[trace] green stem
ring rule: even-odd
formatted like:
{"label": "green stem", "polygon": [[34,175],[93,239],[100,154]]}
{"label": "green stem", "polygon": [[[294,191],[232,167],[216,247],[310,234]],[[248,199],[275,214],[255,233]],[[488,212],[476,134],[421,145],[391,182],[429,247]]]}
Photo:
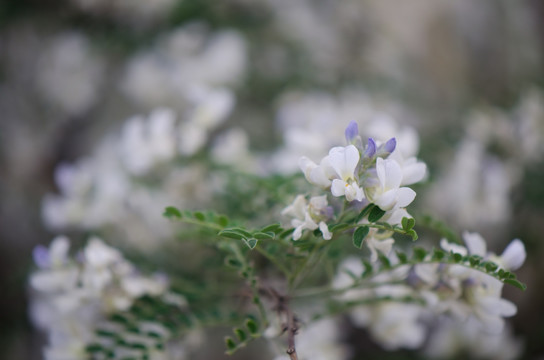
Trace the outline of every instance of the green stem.
{"label": "green stem", "polygon": [[287,277],[289,277],[290,273],[289,269],[287,269],[284,265],[258,245],[254,248],[254,249],[266,258],[273,264]]}

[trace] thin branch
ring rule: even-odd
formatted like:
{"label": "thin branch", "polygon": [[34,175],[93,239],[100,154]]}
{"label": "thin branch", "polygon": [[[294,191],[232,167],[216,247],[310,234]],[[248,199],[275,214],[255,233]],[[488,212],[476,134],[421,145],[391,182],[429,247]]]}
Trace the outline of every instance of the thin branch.
{"label": "thin branch", "polygon": [[290,357],[291,360],[299,360],[296,352],[295,341],[295,337],[297,333],[298,329],[297,319],[295,317],[293,313],[287,305],[284,311],[286,311],[288,323],[287,322],[288,330],[288,347],[286,352]]}

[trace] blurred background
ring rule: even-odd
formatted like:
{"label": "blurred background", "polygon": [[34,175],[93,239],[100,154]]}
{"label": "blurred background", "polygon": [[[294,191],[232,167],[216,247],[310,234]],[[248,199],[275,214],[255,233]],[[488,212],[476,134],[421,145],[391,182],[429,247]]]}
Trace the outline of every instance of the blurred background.
{"label": "blurred background", "polygon": [[[269,154],[267,166],[286,173],[284,152],[296,159],[300,150],[316,152],[315,161],[329,144],[314,149],[306,137],[314,131],[336,126],[342,129],[349,120],[388,114],[399,124],[415,128],[419,134],[420,158],[430,166],[430,179],[418,193],[418,207],[431,210],[458,231],[480,231],[499,253],[514,236],[523,239],[529,256],[518,277],[529,286],[525,293],[506,287],[506,297],[518,304],[519,314],[512,318],[513,334],[522,343],[521,358],[544,358],[544,261],[544,111],[544,2],[537,0],[455,0],[342,0],[63,0],[9,0],[0,2],[0,319],[0,359],[40,359],[44,338],[29,321],[27,277],[32,267],[32,248],[38,244],[48,244],[55,234],[75,228],[84,231],[107,223],[112,218],[74,219],[58,198],[68,192],[63,186],[62,164],[73,164],[107,150],[108,141],[129,142],[127,119],[138,114],[146,116],[154,109],[167,106],[181,118],[204,112],[210,120],[197,130],[187,121],[180,131],[201,141],[178,151],[190,155],[203,146],[213,145],[219,160],[245,159],[243,166],[256,172],[270,171],[255,165],[262,154]],[[166,186],[189,190],[201,170],[195,169],[189,175],[173,174]],[[127,161],[135,175],[147,171],[135,154]],[[145,192],[137,200],[146,205],[153,198]],[[396,358],[417,358],[421,355],[402,353]],[[107,207],[95,211],[109,217]],[[197,199],[199,204],[210,204],[210,199]],[[162,204],[157,204],[156,216],[160,217]]]}

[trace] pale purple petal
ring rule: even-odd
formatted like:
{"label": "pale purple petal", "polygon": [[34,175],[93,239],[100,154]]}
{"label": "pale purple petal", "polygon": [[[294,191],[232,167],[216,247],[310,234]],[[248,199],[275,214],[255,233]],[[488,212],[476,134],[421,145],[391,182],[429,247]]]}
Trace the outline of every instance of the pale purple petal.
{"label": "pale purple petal", "polygon": [[358,134],[358,132],[359,132],[357,123],[355,121],[351,121],[348,125],[345,130],[345,136],[348,143],[351,143],[353,140]]}
{"label": "pale purple petal", "polygon": [[34,248],[32,253],[35,264],[40,268],[46,268],[50,265],[49,250],[44,246],[40,244],[41,245],[38,245]]}
{"label": "pale purple petal", "polygon": [[396,140],[395,138],[391,138],[386,142],[384,146],[384,150],[389,153],[391,153],[395,150],[396,146]]}
{"label": "pale purple petal", "polygon": [[364,153],[364,157],[369,157],[367,158],[373,157],[376,153],[376,148],[377,150],[376,144],[373,138],[369,138],[368,141],[368,143]]}

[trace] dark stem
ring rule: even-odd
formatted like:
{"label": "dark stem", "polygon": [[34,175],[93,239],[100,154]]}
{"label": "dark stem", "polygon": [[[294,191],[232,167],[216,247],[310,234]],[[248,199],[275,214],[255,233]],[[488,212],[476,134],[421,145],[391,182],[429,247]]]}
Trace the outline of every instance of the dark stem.
{"label": "dark stem", "polygon": [[261,287],[261,291],[275,301],[276,304],[274,308],[280,318],[284,318],[286,321],[283,326],[283,332],[287,332],[288,338],[288,347],[286,351],[290,358],[290,360],[298,360],[295,344],[295,337],[298,331],[299,320],[291,310],[289,306],[289,297],[281,294],[272,287]]}
{"label": "dark stem", "polygon": [[299,360],[296,352],[295,341],[295,336],[298,330],[298,326],[297,322],[298,322],[292,311],[286,305],[285,311],[287,316],[288,338],[288,346],[287,353],[290,357],[291,360]]}

